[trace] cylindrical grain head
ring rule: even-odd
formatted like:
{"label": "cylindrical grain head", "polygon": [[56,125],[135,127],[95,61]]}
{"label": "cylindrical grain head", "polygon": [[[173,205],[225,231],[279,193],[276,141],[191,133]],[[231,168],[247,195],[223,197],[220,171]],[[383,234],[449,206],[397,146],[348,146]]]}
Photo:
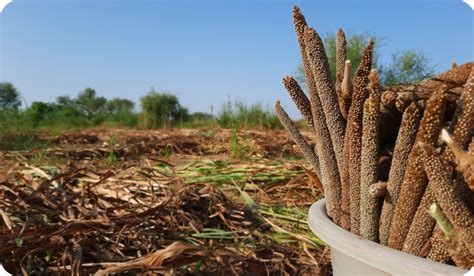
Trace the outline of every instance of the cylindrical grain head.
{"label": "cylindrical grain head", "polygon": [[327,126],[330,134],[333,149],[335,153],[337,164],[340,171],[342,166],[343,144],[345,125],[345,121],[340,112],[339,108],[338,97],[336,93],[334,85],[331,79],[331,74],[329,64],[323,43],[317,32],[311,28],[305,28],[304,39],[305,37],[305,47],[307,59],[310,65],[310,68],[314,78],[318,95],[324,111]]}
{"label": "cylindrical grain head", "polygon": [[346,40],[344,32],[341,28],[339,28],[336,37],[336,81],[335,85],[336,87],[336,92],[340,97],[342,91],[341,84],[343,80],[344,76],[345,65],[346,57]]}
{"label": "cylindrical grain head", "polygon": [[341,93],[339,96],[339,105],[341,113],[345,120],[347,118],[350,107],[352,98],[352,82],[350,78],[351,66],[350,60],[346,60],[345,63],[344,73],[343,78],[341,85]]}
{"label": "cylindrical grain head", "polygon": [[[424,172],[418,146],[413,148],[408,159],[408,165],[404,177],[392,222],[388,244],[392,248],[401,250],[414,216],[424,193],[428,180]],[[445,94],[440,89],[431,96],[426,105],[425,111],[421,120],[420,125],[415,142],[424,142],[435,147],[439,134],[442,127],[445,110]]]}
{"label": "cylindrical grain head", "polygon": [[380,221],[379,235],[381,244],[387,245],[391,227],[392,219],[400,191],[407,165],[409,155],[414,144],[416,135],[421,117],[421,112],[413,102],[404,112],[400,128],[395,145],[387,186],[387,194],[384,200]]}
{"label": "cylindrical grain head", "polygon": [[450,259],[449,253],[447,249],[447,243],[444,234],[440,229],[439,227],[435,227],[433,234],[430,239],[430,243],[431,245],[429,252],[426,257],[427,259],[438,262],[443,263],[448,263]]}
{"label": "cylindrical grain head", "polygon": [[369,192],[370,196],[374,198],[382,198],[386,195],[387,191],[387,182],[378,182],[370,185]]}
{"label": "cylindrical grain head", "polygon": [[[373,42],[371,39],[365,51],[353,82],[353,90],[352,101],[348,116],[344,141],[344,159],[342,176],[343,202],[349,201],[350,219],[351,231],[355,234],[359,234],[360,210],[360,170],[361,148],[362,124],[363,104],[368,95],[367,86],[369,82],[369,75],[371,70],[373,49]],[[344,199],[345,189],[347,189],[347,194],[348,198]],[[343,204],[343,210],[345,207]]]}
{"label": "cylindrical grain head", "polygon": [[425,80],[420,83],[424,88],[429,89],[436,89],[443,86],[448,87],[453,87],[465,84],[471,72],[472,67],[474,66],[474,62],[471,62],[455,67],[432,78]]}
{"label": "cylindrical grain head", "polygon": [[[430,180],[415,214],[405,241],[403,247],[403,251],[415,255],[420,255],[419,250],[421,246],[427,242],[431,234],[435,224],[434,220],[430,217],[426,211],[432,203],[436,202],[434,191],[435,186]],[[469,87],[469,80],[468,83],[462,92],[460,104],[456,114],[456,119],[451,122],[454,131],[452,143],[460,144],[464,150],[471,139],[474,126],[474,93],[473,86]],[[466,185],[459,183],[459,179],[453,178],[453,173],[455,165],[453,156],[450,150],[445,150],[440,157],[443,163],[443,169],[447,177],[447,181],[453,186],[460,187],[458,193],[465,196],[463,200],[468,202],[473,200],[469,196],[470,192]],[[442,136],[447,136],[451,139],[443,128]]]}
{"label": "cylindrical grain head", "polygon": [[432,146],[423,143],[419,143],[420,150],[424,168],[432,186],[433,186],[433,192],[438,203],[446,216],[453,225],[456,233],[471,252],[474,255],[474,216],[465,203],[463,199],[463,191],[460,187],[460,183],[456,181],[452,181],[444,169],[445,165],[442,161],[441,157],[437,154]]}
{"label": "cylindrical grain head", "polygon": [[379,218],[381,209],[381,199],[372,197],[369,192],[370,186],[377,181],[378,173],[377,167],[378,163],[379,149],[380,99],[380,95],[378,89],[378,79],[375,73],[371,74],[369,87],[370,93],[369,98],[365,101],[363,118],[362,139],[361,166],[360,183],[361,187],[360,202],[360,235],[364,238],[373,241],[378,241]]}
{"label": "cylindrical grain head", "polygon": [[293,122],[285,111],[281,106],[278,100],[275,105],[275,111],[280,121],[287,131],[291,136],[296,145],[300,148],[305,158],[309,161],[315,172],[321,180],[319,160],[314,151],[308,144]]}
{"label": "cylindrical grain head", "polygon": [[313,120],[311,110],[311,106],[310,102],[308,98],[295,79],[289,76],[285,76],[283,80],[284,85],[290,96],[310,128],[313,128]]}

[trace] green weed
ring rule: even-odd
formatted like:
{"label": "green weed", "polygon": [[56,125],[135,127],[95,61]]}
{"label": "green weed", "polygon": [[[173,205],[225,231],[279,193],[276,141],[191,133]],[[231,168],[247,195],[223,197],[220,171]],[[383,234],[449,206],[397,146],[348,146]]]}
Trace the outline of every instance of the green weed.
{"label": "green weed", "polygon": [[250,149],[250,148],[239,141],[239,138],[237,132],[237,128],[234,127],[232,130],[231,141],[231,155],[236,158],[238,158],[240,159],[244,157],[249,153]]}
{"label": "green weed", "polygon": [[115,134],[113,134],[109,140],[108,145],[109,143],[109,153],[106,159],[106,163],[109,165],[112,165],[116,163],[117,161],[117,157],[115,153],[115,147],[116,141]]}
{"label": "green weed", "polygon": [[173,152],[172,145],[168,144],[167,144],[160,150],[160,154],[163,158],[168,159],[169,159],[169,158]]}

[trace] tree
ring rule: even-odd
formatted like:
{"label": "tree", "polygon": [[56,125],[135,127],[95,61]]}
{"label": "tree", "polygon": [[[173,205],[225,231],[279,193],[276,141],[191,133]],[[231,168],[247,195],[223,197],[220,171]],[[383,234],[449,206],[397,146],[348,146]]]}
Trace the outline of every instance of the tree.
{"label": "tree", "polygon": [[408,50],[406,51],[399,51],[393,54],[391,58],[391,62],[386,69],[382,69],[382,81],[385,86],[391,86],[397,84],[416,83],[422,80],[433,76],[435,72],[429,63],[429,59],[425,56],[423,52],[419,51]]}
{"label": "tree", "polygon": [[177,97],[169,93],[157,93],[153,88],[150,92],[140,98],[140,102],[142,110],[142,119],[145,127],[150,128],[157,128],[161,127],[170,126],[174,122],[182,120],[186,120],[189,115],[188,110],[181,106]]}
{"label": "tree", "polygon": [[79,93],[77,98],[73,101],[78,110],[83,112],[85,116],[89,119],[105,111],[105,107],[107,102],[106,98],[102,97],[98,97],[95,90],[91,88],[87,88]]}
{"label": "tree", "polygon": [[17,90],[12,84],[8,82],[3,82],[5,83],[0,83],[0,110],[18,110],[21,104],[20,95],[20,94]]}
{"label": "tree", "polygon": [[115,98],[108,101],[107,100],[106,107],[106,112],[110,115],[115,114],[119,112],[133,112],[135,105],[133,102],[127,99],[117,98]]}
{"label": "tree", "polygon": [[25,112],[26,113],[28,117],[35,126],[39,124],[39,123],[47,118],[56,111],[56,104],[52,103],[47,103],[34,101],[31,105]]}
{"label": "tree", "polygon": [[59,96],[56,98],[56,102],[60,105],[72,107],[73,105],[73,99],[72,101],[68,95],[62,95],[64,96]]}

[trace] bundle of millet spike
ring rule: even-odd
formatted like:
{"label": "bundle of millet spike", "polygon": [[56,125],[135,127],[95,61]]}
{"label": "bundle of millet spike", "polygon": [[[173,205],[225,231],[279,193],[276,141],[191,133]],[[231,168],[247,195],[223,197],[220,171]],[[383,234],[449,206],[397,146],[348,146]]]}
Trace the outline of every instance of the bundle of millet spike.
{"label": "bundle of millet spike", "polygon": [[346,57],[346,42],[343,30],[339,29],[336,36],[336,79],[332,81],[329,63],[322,40],[315,28],[310,28],[299,8],[293,7],[293,20],[306,80],[307,94],[293,77],[286,76],[283,80],[284,85],[313,134],[314,149],[304,138],[278,101],[275,107],[277,116],[311,165],[323,185],[328,215],[339,226],[366,239],[418,256],[468,269],[474,264],[474,62],[453,66],[451,70],[416,84],[407,84],[381,88],[377,71],[372,68],[374,41],[370,40],[364,52],[358,69],[352,79],[350,73],[351,63]]}

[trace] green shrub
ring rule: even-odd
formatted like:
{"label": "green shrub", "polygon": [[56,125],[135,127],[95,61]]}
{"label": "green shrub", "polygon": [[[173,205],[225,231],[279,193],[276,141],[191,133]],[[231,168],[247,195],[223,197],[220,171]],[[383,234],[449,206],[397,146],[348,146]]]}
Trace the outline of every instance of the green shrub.
{"label": "green shrub", "polygon": [[187,109],[181,106],[177,97],[169,93],[158,93],[152,89],[149,93],[141,97],[140,100],[142,112],[139,116],[140,126],[143,128],[155,128],[170,127],[172,124],[187,121],[189,115]]}
{"label": "green shrub", "polygon": [[233,104],[230,100],[224,104],[221,110],[218,115],[217,120],[220,127],[225,128],[251,128],[270,129],[274,129],[281,128],[281,125],[276,115],[268,109],[264,109],[260,103],[256,103],[249,106],[236,100]]}
{"label": "green shrub", "polygon": [[45,142],[40,139],[31,121],[24,113],[16,111],[0,111],[0,150],[12,151],[19,150],[25,150],[30,149],[36,147],[42,146]]}

